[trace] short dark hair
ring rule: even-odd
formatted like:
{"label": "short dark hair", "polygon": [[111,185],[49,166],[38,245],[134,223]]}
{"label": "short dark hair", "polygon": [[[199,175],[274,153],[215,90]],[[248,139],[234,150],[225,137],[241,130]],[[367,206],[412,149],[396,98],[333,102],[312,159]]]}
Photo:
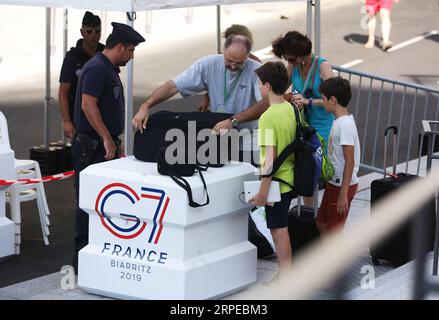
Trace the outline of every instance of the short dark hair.
{"label": "short dark hair", "polygon": [[253,45],[253,36],[249,29],[246,26],[238,24],[232,24],[231,26],[226,29],[224,33],[224,37],[227,38],[231,35],[233,34],[236,35],[241,35],[247,37]]}
{"label": "short dark hair", "polygon": [[306,36],[297,31],[291,31],[282,36],[279,37],[272,42],[272,50],[275,55],[279,58],[283,58],[285,54],[293,55],[299,57],[303,57],[311,54],[312,48],[312,43],[310,39]]}
{"label": "short dark hair", "polygon": [[340,105],[346,108],[352,96],[351,87],[349,81],[339,76],[336,77],[330,78],[326,80],[321,84],[319,89],[322,94],[329,100],[333,95],[335,97]]}
{"label": "short dark hair", "polygon": [[225,50],[229,48],[233,43],[240,43],[244,44],[247,50],[247,53],[251,53],[250,52],[252,48],[252,44],[250,40],[246,37],[242,35],[232,34],[226,38],[224,45],[224,48]]}
{"label": "short dark hair", "polygon": [[127,42],[123,40],[122,40],[114,35],[115,34],[110,34],[107,39],[105,47],[108,49],[112,49],[117,46],[115,45],[121,44],[125,47],[127,47],[131,44]]}
{"label": "short dark hair", "polygon": [[288,73],[286,67],[282,62],[278,61],[276,62],[267,62],[263,65],[257,69],[255,71],[260,80],[263,84],[269,83],[271,86],[274,93],[278,95],[283,95],[287,89],[289,85]]}

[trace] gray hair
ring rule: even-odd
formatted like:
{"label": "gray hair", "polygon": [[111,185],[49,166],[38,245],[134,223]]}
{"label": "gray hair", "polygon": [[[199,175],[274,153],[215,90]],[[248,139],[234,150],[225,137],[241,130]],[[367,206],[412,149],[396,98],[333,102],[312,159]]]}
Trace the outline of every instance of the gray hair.
{"label": "gray hair", "polygon": [[241,35],[232,34],[226,38],[224,45],[224,50],[227,50],[231,45],[235,43],[239,43],[243,44],[246,48],[247,49],[247,53],[251,53],[250,52],[252,48],[252,44],[250,40],[246,37]]}

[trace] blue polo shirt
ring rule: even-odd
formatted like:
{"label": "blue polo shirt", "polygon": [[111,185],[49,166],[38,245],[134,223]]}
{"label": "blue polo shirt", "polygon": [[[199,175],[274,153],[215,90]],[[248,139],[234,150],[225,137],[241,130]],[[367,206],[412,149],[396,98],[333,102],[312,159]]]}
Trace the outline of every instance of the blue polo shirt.
{"label": "blue polo shirt", "polygon": [[104,123],[111,135],[115,137],[121,134],[124,128],[124,100],[123,87],[119,77],[120,70],[118,66],[113,65],[109,59],[102,53],[98,53],[84,65],[79,80],[76,95],[74,113],[74,124],[78,133],[85,134],[91,138],[96,138],[99,136],[88,121],[81,107],[82,103],[82,94],[87,94],[97,98],[97,104]]}

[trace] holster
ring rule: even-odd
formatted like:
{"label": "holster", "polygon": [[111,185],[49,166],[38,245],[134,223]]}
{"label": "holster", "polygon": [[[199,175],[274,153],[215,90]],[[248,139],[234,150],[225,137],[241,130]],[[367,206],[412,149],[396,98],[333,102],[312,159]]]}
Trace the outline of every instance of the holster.
{"label": "holster", "polygon": [[[97,138],[93,139],[86,135],[77,133],[76,136],[76,140],[84,146],[81,152],[80,159],[80,166],[84,168],[93,163],[93,162],[99,153],[101,148],[104,150],[104,147],[102,138]],[[113,141],[116,147],[117,152],[116,154],[116,158],[119,157],[119,149],[121,145],[121,139],[117,138],[118,137],[113,137]]]}
{"label": "holster", "polygon": [[88,136],[83,134],[76,133],[76,139],[79,143],[83,145],[83,148],[81,149],[80,160],[80,167],[84,168],[91,164],[96,157],[98,153],[99,149],[99,147],[103,147],[101,140],[96,138],[97,139],[92,139]]}

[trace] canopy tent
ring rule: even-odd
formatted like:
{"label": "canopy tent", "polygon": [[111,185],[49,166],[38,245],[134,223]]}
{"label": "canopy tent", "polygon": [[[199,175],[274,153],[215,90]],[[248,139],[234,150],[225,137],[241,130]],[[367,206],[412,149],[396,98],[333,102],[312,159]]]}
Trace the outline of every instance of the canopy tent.
{"label": "canopy tent", "polygon": [[[231,4],[274,2],[275,0],[0,0],[0,4],[49,7],[62,8],[67,8],[99,10],[133,12],[147,10],[167,9],[176,8],[202,6],[210,6]],[[320,0],[305,0],[312,3],[319,4]],[[289,0],[277,0],[276,2],[287,1]],[[294,0],[297,1],[305,1],[303,0]]]}
{"label": "canopy tent", "polygon": [[[48,111],[50,102],[53,100],[50,96],[50,31],[50,8],[79,9],[114,11],[127,12],[127,24],[133,25],[134,21],[132,13],[140,11],[202,6],[218,6],[228,4],[259,3],[268,2],[279,2],[288,0],[189,0],[0,0],[0,5],[35,6],[46,7],[46,92],[44,108],[44,143],[47,147],[49,138],[48,123]],[[125,150],[127,155],[132,154],[132,139],[131,120],[133,116],[133,61],[130,61],[127,67],[126,105],[125,122]],[[295,1],[307,1],[307,19],[306,32],[309,37],[311,37],[314,21],[314,46],[316,54],[320,54],[320,0],[292,0]],[[217,31],[218,43],[220,43],[220,12],[218,8],[217,13]]]}

